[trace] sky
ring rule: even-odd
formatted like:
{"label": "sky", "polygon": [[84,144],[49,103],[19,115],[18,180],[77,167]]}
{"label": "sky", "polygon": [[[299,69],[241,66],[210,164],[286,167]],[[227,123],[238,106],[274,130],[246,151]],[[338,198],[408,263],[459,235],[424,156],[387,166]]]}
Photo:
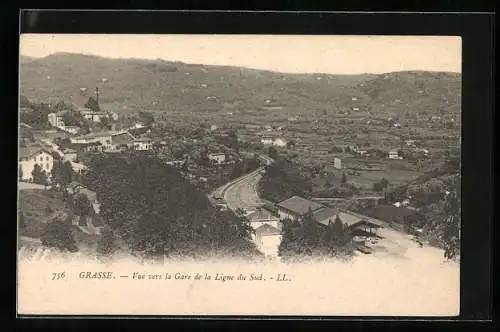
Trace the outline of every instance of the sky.
{"label": "sky", "polygon": [[80,34],[22,34],[20,42],[20,54],[25,56],[42,57],[59,52],[77,53],[95,55],[112,58],[131,58],[160,59],[195,64],[236,66],[290,73],[358,74],[365,73],[379,74],[396,71],[417,70],[461,72],[461,38],[456,36],[382,36],[288,35],[132,35]]}

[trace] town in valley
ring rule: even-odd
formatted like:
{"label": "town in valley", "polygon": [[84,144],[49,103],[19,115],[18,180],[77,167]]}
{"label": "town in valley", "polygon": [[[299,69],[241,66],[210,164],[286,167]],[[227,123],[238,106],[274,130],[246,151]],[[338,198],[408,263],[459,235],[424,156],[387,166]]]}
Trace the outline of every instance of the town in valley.
{"label": "town in valley", "polygon": [[344,75],[313,73],[291,74],[238,67],[190,64],[175,61],[135,59],[113,59],[83,54],[56,53],[40,58],[21,56],[19,123],[18,190],[19,257],[43,260],[57,254],[102,258],[126,255],[140,259],[164,260],[173,257],[197,258],[207,254],[285,261],[310,257],[341,259],[357,256],[403,257],[407,248],[438,248],[446,259],[459,257],[460,208],[461,74],[452,72],[413,71]]}

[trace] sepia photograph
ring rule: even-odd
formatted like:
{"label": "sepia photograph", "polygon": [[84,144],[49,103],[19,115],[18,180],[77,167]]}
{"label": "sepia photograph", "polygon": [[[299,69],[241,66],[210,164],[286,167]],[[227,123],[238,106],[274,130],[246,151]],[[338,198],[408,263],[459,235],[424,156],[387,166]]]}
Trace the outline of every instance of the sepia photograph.
{"label": "sepia photograph", "polygon": [[37,315],[290,315],[371,316],[457,316],[460,311],[462,48],[460,36],[304,35],[24,34],[20,35],[18,158],[18,314]]}

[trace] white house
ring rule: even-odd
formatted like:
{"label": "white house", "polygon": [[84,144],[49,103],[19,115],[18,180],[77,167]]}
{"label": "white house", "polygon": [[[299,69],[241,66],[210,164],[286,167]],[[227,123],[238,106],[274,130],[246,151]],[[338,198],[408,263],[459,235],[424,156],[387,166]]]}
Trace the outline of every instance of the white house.
{"label": "white house", "polygon": [[138,122],[139,123],[135,123],[131,128],[128,129],[140,129],[145,127],[146,126],[142,123]]}
{"label": "white house", "polygon": [[54,159],[52,155],[49,150],[42,148],[19,148],[19,166],[21,174],[21,179],[24,181],[33,181],[32,172],[34,169],[35,165],[39,165],[43,171],[45,171],[49,177],[53,167]]}
{"label": "white house", "polygon": [[211,162],[218,164],[223,164],[226,160],[226,155],[223,153],[211,153],[213,154],[209,154],[208,157]]}
{"label": "white house", "polygon": [[269,134],[265,134],[261,136],[261,143],[265,145],[271,145],[280,147],[284,147],[287,145],[287,141],[282,137],[278,137],[281,135]]}
{"label": "white house", "polygon": [[152,150],[153,146],[153,140],[149,138],[145,137],[147,138],[140,138],[136,139],[133,143],[134,149],[138,151],[147,151]]}
{"label": "white house", "polygon": [[389,154],[388,158],[391,159],[403,159],[403,158],[399,156],[398,151],[394,150],[392,151],[390,151]]}
{"label": "white house", "polygon": [[87,170],[89,168],[83,164],[72,161],[71,163],[72,169],[73,167],[74,172],[81,174],[82,172]]}
{"label": "white house", "polygon": [[342,163],[340,158],[334,158],[334,168],[338,169],[342,169]]}
{"label": "white house", "polygon": [[104,118],[108,118],[108,114],[105,112],[100,111],[96,111],[89,109],[85,108],[80,110],[81,115],[86,119],[97,123],[102,122],[100,121]]}
{"label": "white house", "polygon": [[278,251],[280,243],[282,238],[281,231],[277,228],[267,223],[265,223],[256,228],[255,233],[253,236],[255,243],[260,251],[266,256],[273,257],[278,257]]}
{"label": "white house", "polygon": [[80,128],[76,126],[67,126],[63,125],[62,127],[58,127],[62,130],[70,134],[74,134],[73,135],[78,134]]}
{"label": "white house", "polygon": [[64,122],[63,117],[66,112],[60,111],[55,113],[50,113],[47,115],[48,119],[48,122],[54,127],[59,128],[64,127]]}
{"label": "white house", "polygon": [[109,112],[109,116],[113,121],[117,121],[119,119],[119,115],[117,113],[113,112]]}

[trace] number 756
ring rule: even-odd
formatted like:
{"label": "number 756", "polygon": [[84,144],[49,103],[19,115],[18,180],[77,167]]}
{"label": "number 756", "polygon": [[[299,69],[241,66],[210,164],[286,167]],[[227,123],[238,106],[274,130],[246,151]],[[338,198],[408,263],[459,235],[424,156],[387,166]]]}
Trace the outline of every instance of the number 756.
{"label": "number 756", "polygon": [[66,275],[65,272],[59,272],[57,273],[52,273],[52,280],[57,280],[64,279]]}

